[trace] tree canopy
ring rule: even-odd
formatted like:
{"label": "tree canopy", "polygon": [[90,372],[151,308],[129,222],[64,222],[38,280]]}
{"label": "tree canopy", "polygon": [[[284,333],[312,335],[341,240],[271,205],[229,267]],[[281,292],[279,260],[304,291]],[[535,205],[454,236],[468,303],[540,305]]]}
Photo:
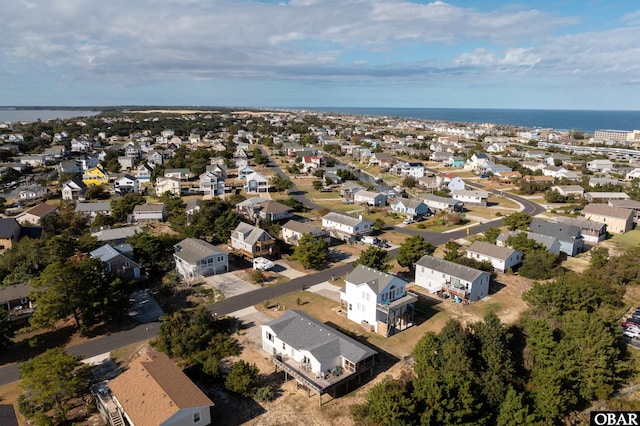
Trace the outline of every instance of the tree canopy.
{"label": "tree canopy", "polygon": [[532,221],[532,217],[524,212],[515,212],[503,218],[502,224],[508,227],[510,231],[514,231],[517,229],[523,230],[527,230]]}
{"label": "tree canopy", "polygon": [[65,353],[62,348],[54,348],[19,365],[22,393],[19,398],[20,411],[28,418],[39,422],[48,419],[59,425],[66,419],[71,400],[81,396],[87,391],[90,379],[90,367],[81,362],[81,358]]}
{"label": "tree canopy", "polygon": [[431,242],[427,241],[420,235],[415,235],[405,239],[405,240],[398,249],[396,260],[401,267],[409,268],[412,272],[415,267],[415,262],[425,255],[432,255],[436,248]]}
{"label": "tree canopy", "polygon": [[326,263],[329,252],[329,248],[328,244],[324,239],[315,237],[309,234],[304,234],[298,242],[291,257],[294,260],[298,261],[306,268],[316,268]]}
{"label": "tree canopy", "polygon": [[385,250],[374,246],[370,246],[362,252],[355,264],[365,266],[384,272],[388,272],[392,267],[391,263],[392,258],[390,254]]}

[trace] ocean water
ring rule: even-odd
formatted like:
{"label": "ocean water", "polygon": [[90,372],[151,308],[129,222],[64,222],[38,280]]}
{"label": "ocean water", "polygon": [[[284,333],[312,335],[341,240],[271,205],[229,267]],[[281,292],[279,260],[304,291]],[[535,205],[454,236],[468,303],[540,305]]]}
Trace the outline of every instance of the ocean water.
{"label": "ocean water", "polygon": [[335,108],[331,107],[321,108],[315,107],[313,108],[299,108],[312,111],[344,113],[349,114],[409,118],[424,120],[442,121],[454,123],[489,123],[524,127],[529,128],[549,128],[559,130],[576,130],[588,133],[592,133],[596,130],[610,129],[631,131],[640,128],[640,111],[625,111],[565,110],[494,109],[423,108]]}
{"label": "ocean water", "polygon": [[0,108],[0,122],[34,122],[39,120],[44,121],[55,119],[66,119],[76,117],[86,117],[96,115],[100,113],[100,111],[79,110],[67,110],[45,109],[36,109],[32,110],[28,109],[4,109]]}

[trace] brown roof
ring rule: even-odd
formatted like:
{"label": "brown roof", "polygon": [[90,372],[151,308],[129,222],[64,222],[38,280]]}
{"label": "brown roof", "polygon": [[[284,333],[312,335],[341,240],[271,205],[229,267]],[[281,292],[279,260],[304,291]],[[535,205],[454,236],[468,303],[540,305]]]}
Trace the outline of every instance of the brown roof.
{"label": "brown roof", "polygon": [[135,424],[146,425],[158,425],[182,409],[187,408],[208,406],[215,405],[164,353],[150,351],[131,362],[128,370],[109,382],[109,387],[127,414]]}
{"label": "brown roof", "polygon": [[273,200],[268,200],[260,204],[262,208],[262,212],[267,213],[273,214],[282,213],[290,211],[293,211],[293,208]]}
{"label": "brown roof", "polygon": [[591,214],[599,216],[604,216],[608,217],[619,218],[626,220],[633,216],[633,210],[611,207],[606,204],[590,203],[583,209],[582,214]]}
{"label": "brown roof", "polygon": [[41,204],[35,206],[27,210],[25,213],[31,214],[42,218],[52,213],[57,210],[57,207],[53,205],[45,203],[41,203]]}

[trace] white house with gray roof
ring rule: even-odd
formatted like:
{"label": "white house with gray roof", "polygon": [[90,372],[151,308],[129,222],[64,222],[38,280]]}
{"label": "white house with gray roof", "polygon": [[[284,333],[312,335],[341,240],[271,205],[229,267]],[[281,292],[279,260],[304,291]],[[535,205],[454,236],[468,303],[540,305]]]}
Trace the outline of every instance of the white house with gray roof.
{"label": "white house with gray roof", "polygon": [[328,231],[331,236],[340,240],[354,242],[359,236],[368,235],[371,231],[372,223],[363,219],[361,214],[357,218],[346,214],[335,212],[331,212],[322,217],[322,228]]}
{"label": "white house with gray roof", "polygon": [[530,231],[555,237],[560,243],[560,251],[563,252],[569,256],[574,256],[583,251],[584,239],[581,232],[581,228],[573,225],[551,222],[535,218],[532,221],[529,227]]}
{"label": "white house with gray roof", "polygon": [[88,216],[94,218],[99,214],[107,216],[111,215],[111,206],[110,202],[85,202],[77,204],[74,211],[77,213]]}
{"label": "white house with gray roof", "polygon": [[463,190],[454,190],[451,192],[453,200],[459,201],[467,205],[486,207],[488,198],[488,192],[484,190]]}
{"label": "white house with gray roof", "polygon": [[401,214],[409,218],[413,218],[425,215],[430,211],[426,203],[422,199],[406,198],[399,198],[395,202],[390,203],[390,210],[396,213]]}
{"label": "white house with gray roof", "polygon": [[520,251],[506,247],[500,247],[496,245],[481,241],[475,241],[471,246],[466,249],[466,257],[478,261],[487,261],[491,263],[494,269],[503,272],[521,263],[523,255]]}
{"label": "white house with gray roof", "polygon": [[328,236],[327,232],[316,226],[307,223],[299,222],[294,220],[290,220],[282,226],[281,231],[282,239],[288,244],[297,246],[302,236],[307,234],[317,238],[322,238],[328,240]]}
{"label": "white house with gray roof", "polygon": [[228,272],[229,268],[228,261],[228,253],[205,241],[194,238],[187,238],[174,245],[175,252],[173,254],[176,272],[184,278],[188,280],[196,277],[205,276],[222,272]]}
{"label": "white house with gray roof", "polygon": [[428,194],[424,195],[424,196],[424,201],[431,210],[437,211],[441,210],[452,211],[463,211],[464,207],[464,202],[448,197],[444,197]]}
{"label": "white house with gray roof", "polygon": [[407,282],[395,276],[359,264],[348,276],[345,280],[345,286],[340,292],[341,305],[347,314],[347,318],[363,326],[368,330],[375,332],[386,337],[392,335],[413,325],[414,305],[417,299],[416,295],[407,292],[406,288]]}
{"label": "white house with gray roof", "polygon": [[415,265],[415,284],[433,293],[441,293],[456,297],[464,301],[471,302],[479,300],[487,296],[489,291],[490,277],[489,273],[434,257],[429,255],[424,255]]}
{"label": "white house with gray roof", "polygon": [[380,206],[386,206],[387,202],[387,196],[384,194],[378,192],[374,192],[365,190],[361,190],[356,192],[353,197],[354,203],[357,204],[364,204],[375,207]]}
{"label": "white house with gray roof", "polygon": [[318,394],[322,405],[322,395],[341,385],[360,377],[364,373],[372,373],[376,351],[306,314],[295,310],[288,310],[278,318],[261,326],[262,349],[272,357],[272,362],[306,388]]}

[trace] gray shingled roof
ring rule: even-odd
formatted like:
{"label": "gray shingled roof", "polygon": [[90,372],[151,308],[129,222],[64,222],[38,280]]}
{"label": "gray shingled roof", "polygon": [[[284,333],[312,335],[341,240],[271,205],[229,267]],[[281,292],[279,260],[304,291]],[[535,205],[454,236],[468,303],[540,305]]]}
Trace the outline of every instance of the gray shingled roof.
{"label": "gray shingled roof", "polygon": [[21,227],[19,223],[17,222],[15,218],[0,218],[0,238],[8,238],[14,235],[14,233],[19,231]]}
{"label": "gray shingled roof", "polygon": [[448,197],[444,197],[433,195],[427,194],[423,196],[424,201],[425,201],[428,205],[430,201],[441,203],[446,203],[452,205],[458,204],[462,204],[462,202]]}
{"label": "gray shingled roof", "polygon": [[389,283],[393,280],[399,280],[405,282],[397,277],[359,264],[347,277],[344,281],[357,285],[366,283],[374,292],[376,295],[380,294]]}
{"label": "gray shingled roof", "polygon": [[199,260],[212,255],[226,253],[226,252],[207,242],[196,238],[187,238],[174,245],[174,248],[176,248],[175,256],[190,264],[196,264]]}
{"label": "gray shingled roof", "polygon": [[559,217],[558,222],[576,226],[580,227],[582,229],[587,229],[592,230],[599,231],[606,225],[602,223],[597,222],[585,219],[586,218],[577,218]]}
{"label": "gray shingled roof", "polygon": [[241,239],[239,234],[248,234],[243,241],[247,243],[252,245],[258,241],[260,237],[263,233],[267,233],[269,235],[266,231],[260,228],[254,226],[245,222],[241,222],[232,233],[232,237],[239,240]]}
{"label": "gray shingled roof", "polygon": [[400,198],[394,203],[392,203],[392,205],[396,205],[401,204],[406,207],[410,208],[415,209],[421,204],[425,204],[424,200],[420,199],[412,198]]}
{"label": "gray shingled roof", "polygon": [[106,211],[110,211],[111,207],[110,202],[86,202],[84,203],[79,203],[76,205],[75,212],[87,212]]}
{"label": "gray shingled roof", "polygon": [[556,237],[559,241],[572,241],[581,236],[581,228],[572,225],[550,222],[539,219],[533,219],[533,220],[529,227],[532,232],[534,232]]}
{"label": "gray shingled roof", "polygon": [[0,287],[0,302],[6,302],[19,299],[28,297],[31,290],[31,287],[26,283]]}
{"label": "gray shingled roof", "polygon": [[483,274],[487,274],[489,273],[451,262],[428,255],[426,255],[416,262],[416,266],[421,266],[441,272],[465,281],[472,282],[474,281]]}
{"label": "gray shingled roof", "polygon": [[148,204],[137,205],[135,206],[133,211],[136,212],[161,212],[164,208],[164,203],[146,203]]}
{"label": "gray shingled roof", "polygon": [[517,251],[507,247],[502,247],[486,242],[480,241],[476,241],[467,249],[467,253],[468,252],[476,253],[492,257],[497,259],[506,260]]}
{"label": "gray shingled roof", "polygon": [[281,317],[266,324],[274,331],[279,339],[298,350],[308,350],[321,362],[329,363],[338,356],[342,356],[352,362],[356,363],[378,353],[376,351],[364,345],[311,317],[299,311],[293,310],[288,310]]}
{"label": "gray shingled roof", "polygon": [[95,232],[92,232],[92,236],[96,237],[98,241],[109,241],[114,240],[125,239],[132,236],[136,234],[144,231],[144,228],[140,226],[134,226],[132,227],[123,227],[119,228],[107,229]]}
{"label": "gray shingled roof", "polygon": [[284,229],[289,229],[295,232],[298,232],[303,234],[307,234],[318,233],[322,231],[319,227],[311,225],[307,223],[299,222],[294,220],[290,220],[281,227]]}

